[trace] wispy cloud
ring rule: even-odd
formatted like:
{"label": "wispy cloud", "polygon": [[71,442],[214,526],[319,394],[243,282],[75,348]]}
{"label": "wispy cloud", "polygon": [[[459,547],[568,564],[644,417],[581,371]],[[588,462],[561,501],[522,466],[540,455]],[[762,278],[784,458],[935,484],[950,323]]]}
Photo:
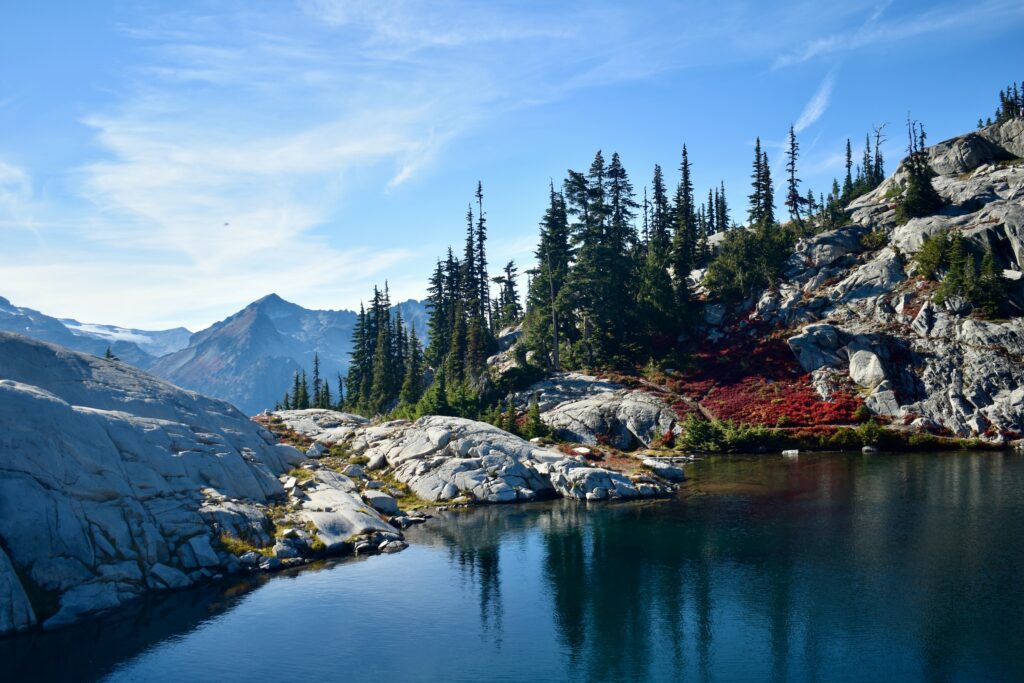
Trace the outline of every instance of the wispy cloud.
{"label": "wispy cloud", "polygon": [[795,132],[799,133],[806,129],[818,120],[825,113],[830,101],[835,79],[834,69],[827,74],[815,93],[807,103],[794,125]]}
{"label": "wispy cloud", "polygon": [[802,47],[779,56],[774,63],[774,68],[781,68],[803,63],[823,56],[839,54],[878,44],[890,43],[944,30],[963,30],[969,27],[989,25],[993,22],[1024,16],[1024,5],[1016,1],[992,0],[975,3],[968,8],[955,8],[945,4],[916,15],[902,16],[882,21],[893,0],[886,0],[874,6],[865,21],[855,29],[836,33],[804,43]]}

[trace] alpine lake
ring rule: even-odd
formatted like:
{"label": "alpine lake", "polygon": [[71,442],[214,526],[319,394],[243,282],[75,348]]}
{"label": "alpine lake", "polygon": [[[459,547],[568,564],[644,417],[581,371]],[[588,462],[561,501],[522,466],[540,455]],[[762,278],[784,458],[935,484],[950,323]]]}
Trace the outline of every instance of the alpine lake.
{"label": "alpine lake", "polygon": [[688,480],[675,497],[659,501],[587,504],[562,500],[444,512],[406,533],[411,547],[396,555],[344,559],[273,575],[225,580],[196,589],[154,596],[72,628],[0,640],[3,679],[14,681],[263,681],[286,680],[395,681],[1022,681],[1024,673],[1024,454],[955,452],[899,454],[802,454],[798,456],[715,456],[685,466]]}

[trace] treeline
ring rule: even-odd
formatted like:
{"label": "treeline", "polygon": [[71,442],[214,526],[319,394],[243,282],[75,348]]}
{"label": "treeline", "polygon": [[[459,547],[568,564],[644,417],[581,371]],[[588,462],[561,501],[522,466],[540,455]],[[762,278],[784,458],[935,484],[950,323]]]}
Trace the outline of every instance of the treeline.
{"label": "treeline", "polygon": [[[305,369],[294,372],[292,387],[276,405],[275,410],[307,409],[311,408],[332,409],[341,408],[341,401],[335,403],[332,397],[329,381],[321,376],[319,355],[315,352],[313,361],[312,374],[312,382],[310,382]],[[339,374],[338,379],[338,392],[339,400],[343,393],[343,384]]]}
{"label": "treeline", "polygon": [[[487,359],[498,351],[498,332],[521,322],[523,340],[514,359],[522,384],[546,371],[567,369],[634,368],[653,359],[685,362],[684,352],[700,325],[696,296],[736,304],[778,283],[783,266],[798,239],[848,223],[847,204],[879,186],[885,177],[884,125],[868,134],[858,159],[847,139],[844,176],[834,179],[827,193],[805,190],[799,174],[800,144],[792,127],[784,153],[783,217],[776,214],[776,191],[770,158],[758,138],[754,149],[745,226],[736,225],[723,182],[697,195],[689,150],[683,145],[675,184],[671,189],[660,165],[655,165],[648,185],[639,194],[619,155],[597,152],[586,171],[570,169],[561,183],[548,186],[548,205],[540,221],[534,268],[529,270],[524,309],[519,300],[517,266],[509,261],[495,278],[488,275],[487,222],[480,183],[466,212],[464,244],[459,252],[449,248],[428,279],[429,343],[423,350],[414,330],[390,310],[388,288],[375,289],[369,307],[360,310],[347,377],[339,379],[335,399],[319,378],[315,362],[312,386],[300,372],[282,407],[332,406],[368,415],[384,414],[413,418],[426,414],[447,414],[486,419],[505,428],[534,434],[542,430],[539,421],[528,429],[516,422],[516,409],[505,400],[512,383],[496,386]],[[945,254],[928,276],[942,280],[940,297],[968,297],[978,310],[995,311],[999,293],[992,256],[960,258],[956,249],[938,241],[929,247]],[[931,184],[923,127],[908,120],[907,173],[892,191],[900,220],[933,212],[942,202]]]}
{"label": "treeline", "polygon": [[987,118],[984,122],[979,117],[978,124],[978,129],[995,124],[1001,124],[1012,119],[1024,117],[1024,88],[1018,88],[1018,84],[1015,82],[999,92],[999,103],[994,118]]}

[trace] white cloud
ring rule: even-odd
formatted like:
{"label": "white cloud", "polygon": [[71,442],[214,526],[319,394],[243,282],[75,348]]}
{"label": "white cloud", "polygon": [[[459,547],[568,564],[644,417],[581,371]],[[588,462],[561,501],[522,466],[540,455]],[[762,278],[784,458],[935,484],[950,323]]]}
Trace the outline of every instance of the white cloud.
{"label": "white cloud", "polygon": [[1024,5],[1015,0],[992,0],[975,3],[966,9],[958,9],[945,5],[938,5],[915,16],[903,16],[883,22],[883,17],[893,0],[885,0],[875,5],[867,18],[858,28],[811,40],[798,49],[779,56],[773,65],[776,69],[800,64],[820,57],[848,52],[873,45],[896,42],[935,32],[950,30],[962,31],[972,27],[985,27],[997,22],[1024,16]]}
{"label": "white cloud", "polygon": [[795,132],[799,133],[806,129],[815,122],[823,115],[829,104],[834,84],[834,72],[829,72],[815,93],[805,106],[801,114],[794,125]]}

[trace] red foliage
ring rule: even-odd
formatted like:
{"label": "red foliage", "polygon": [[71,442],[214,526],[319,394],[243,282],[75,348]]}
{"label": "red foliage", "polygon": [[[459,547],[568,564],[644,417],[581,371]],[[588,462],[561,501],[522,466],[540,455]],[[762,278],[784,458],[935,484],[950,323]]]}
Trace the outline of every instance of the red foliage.
{"label": "red foliage", "polygon": [[810,383],[810,377],[806,375],[793,380],[772,380],[759,376],[749,376],[733,384],[716,387],[702,402],[706,409],[720,419],[749,424],[796,427],[855,423],[854,412],[860,404],[859,399],[851,393],[836,392],[831,401],[822,400]]}
{"label": "red foliage", "polygon": [[716,344],[707,342],[693,354],[688,369],[664,380],[665,386],[676,393],[697,398],[705,410],[719,419],[768,426],[805,427],[856,423],[854,413],[861,404],[861,399],[850,389],[837,391],[830,401],[822,400],[812,386],[810,376],[802,370],[785,341],[754,325],[744,324],[744,329],[729,330],[728,341]]}

